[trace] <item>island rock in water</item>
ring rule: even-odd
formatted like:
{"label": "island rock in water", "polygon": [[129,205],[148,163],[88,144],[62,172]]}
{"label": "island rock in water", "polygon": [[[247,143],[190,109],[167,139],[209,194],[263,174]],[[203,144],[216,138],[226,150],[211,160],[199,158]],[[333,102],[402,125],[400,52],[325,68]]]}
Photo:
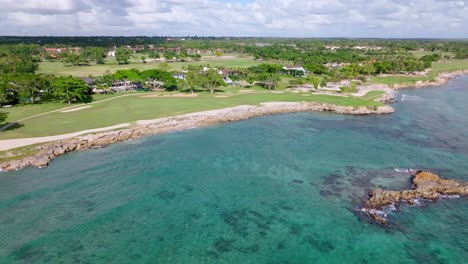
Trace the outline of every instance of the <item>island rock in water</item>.
{"label": "island rock in water", "polygon": [[386,213],[382,210],[386,207],[391,206],[405,202],[413,205],[419,199],[425,199],[433,201],[447,196],[460,195],[458,196],[468,195],[468,183],[460,181],[444,179],[433,173],[422,171],[418,171],[412,180],[414,188],[411,190],[393,191],[380,189],[380,188],[370,191],[368,199],[360,210],[365,213],[371,218],[379,223],[383,224],[387,224]]}

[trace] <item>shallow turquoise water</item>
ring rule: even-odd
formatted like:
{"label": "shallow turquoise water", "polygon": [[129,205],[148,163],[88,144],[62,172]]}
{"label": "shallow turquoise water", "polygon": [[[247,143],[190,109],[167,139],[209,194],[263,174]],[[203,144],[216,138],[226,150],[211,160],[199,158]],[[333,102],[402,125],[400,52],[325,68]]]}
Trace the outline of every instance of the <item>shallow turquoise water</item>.
{"label": "shallow turquoise water", "polygon": [[402,208],[401,212],[392,214],[390,227],[382,228],[370,222],[354,211],[371,187],[406,188],[409,184],[409,174],[395,172],[393,168],[428,169],[449,178],[468,180],[468,76],[454,80],[444,87],[402,91],[397,97],[406,99],[396,104],[397,113],[385,116],[357,117],[312,113],[304,113],[262,117],[240,122],[162,135],[116,144],[102,149],[77,152],[58,158],[47,169],[32,169],[0,174],[0,263],[466,263],[468,259],[468,199],[445,200],[419,208]]}

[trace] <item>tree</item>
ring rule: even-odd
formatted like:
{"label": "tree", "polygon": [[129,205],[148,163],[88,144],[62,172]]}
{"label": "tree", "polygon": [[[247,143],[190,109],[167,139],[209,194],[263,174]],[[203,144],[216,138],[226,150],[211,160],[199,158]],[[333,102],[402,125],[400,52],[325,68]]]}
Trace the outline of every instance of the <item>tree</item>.
{"label": "tree", "polygon": [[0,112],[0,124],[3,124],[6,120],[8,116],[8,113],[2,112]]}
{"label": "tree", "polygon": [[203,87],[208,89],[210,91],[210,95],[214,93],[216,88],[220,86],[225,86],[226,84],[221,76],[216,69],[210,69],[208,70],[202,74],[201,81]]}
{"label": "tree", "polygon": [[238,86],[242,87],[242,78],[240,76],[236,75],[230,75],[229,77],[233,82],[237,82],[238,84]]}
{"label": "tree", "polygon": [[60,77],[53,80],[51,84],[52,90],[53,95],[58,99],[62,100],[69,104],[82,102],[87,103],[92,101],[91,91],[90,87],[88,87],[84,81],[78,78],[72,77]]}
{"label": "tree", "polygon": [[150,50],[149,57],[149,58],[153,59],[157,59],[161,57],[160,56],[159,53],[156,52],[152,50],[151,52]]}
{"label": "tree", "polygon": [[20,76],[15,80],[15,84],[17,91],[17,93],[20,99],[27,99],[32,104],[36,103],[37,101],[42,99],[42,95],[46,93],[49,86],[50,85],[49,80],[46,76],[37,75],[29,74],[24,74]]}
{"label": "tree", "polygon": [[359,65],[355,64],[351,64],[344,66],[340,71],[346,78],[351,80],[357,78],[358,75],[361,70]]}
{"label": "tree", "polygon": [[67,65],[78,66],[82,60],[82,56],[81,58],[80,55],[79,55],[73,52],[63,52],[61,56],[63,62]]}
{"label": "tree", "polygon": [[164,52],[164,58],[167,60],[171,60],[176,59],[178,58],[178,54],[176,52],[172,51],[168,51]]}
{"label": "tree", "polygon": [[146,57],[145,56],[141,56],[141,59],[143,63],[146,63]]}
{"label": "tree", "polygon": [[82,54],[85,55],[86,59],[86,60],[90,60],[95,62],[97,64],[103,64],[105,63],[104,59],[106,56],[105,49],[101,47],[88,47],[83,50]]}
{"label": "tree", "polygon": [[314,74],[326,74],[328,71],[327,67],[326,67],[323,65],[315,63],[310,63],[312,64],[308,64],[304,65],[304,68],[308,70],[310,72]]}
{"label": "tree", "polygon": [[191,93],[193,94],[194,93],[194,89],[203,87],[202,86],[202,79],[201,70],[202,70],[201,66],[191,66],[187,67],[189,68],[185,78],[185,83],[183,83],[185,87],[185,85],[189,88]]}
{"label": "tree", "polygon": [[164,82],[164,88],[168,90],[174,90],[178,88],[178,84],[176,78],[173,77],[171,73],[157,69],[150,69],[152,70],[147,70],[140,73],[140,76],[142,80],[147,80],[145,81],[153,80],[160,81]]}
{"label": "tree", "polygon": [[278,84],[281,79],[279,75],[274,73],[262,73],[258,75],[257,75],[258,80],[263,82],[265,86],[268,90],[276,89],[276,88]]}
{"label": "tree", "polygon": [[113,78],[117,80],[126,80],[136,82],[140,82],[142,79],[140,75],[140,73],[138,69],[131,69],[129,70],[120,70],[116,71],[113,75]]}
{"label": "tree", "polygon": [[375,73],[376,71],[376,67],[375,69],[374,64],[370,63],[368,63],[364,64],[361,68],[362,73],[364,73],[366,75],[370,75]]}
{"label": "tree", "polygon": [[248,84],[249,82],[249,86],[252,86],[255,82],[257,79],[257,74],[253,73],[248,73],[246,77],[245,76],[245,80],[247,81]]}
{"label": "tree", "polygon": [[307,81],[311,83],[317,91],[317,89],[318,89],[321,82],[320,78],[319,77],[310,75],[310,76],[307,77]]}
{"label": "tree", "polygon": [[40,61],[39,56],[41,48],[37,45],[17,44],[19,45],[4,46],[0,46],[0,73],[33,73],[37,70],[39,66],[38,62]]}
{"label": "tree", "polygon": [[196,61],[200,61],[202,57],[200,54],[195,54],[190,56]]}
{"label": "tree", "polygon": [[128,64],[133,52],[129,49],[123,48],[117,48],[116,52],[116,56],[115,56],[118,63],[119,64]]}
{"label": "tree", "polygon": [[220,50],[216,50],[215,52],[215,56],[219,57],[223,55],[223,52]]}
{"label": "tree", "polygon": [[18,98],[17,93],[12,87],[11,88],[12,84],[6,77],[7,76],[1,76],[0,74],[0,105],[16,104],[18,102]]}

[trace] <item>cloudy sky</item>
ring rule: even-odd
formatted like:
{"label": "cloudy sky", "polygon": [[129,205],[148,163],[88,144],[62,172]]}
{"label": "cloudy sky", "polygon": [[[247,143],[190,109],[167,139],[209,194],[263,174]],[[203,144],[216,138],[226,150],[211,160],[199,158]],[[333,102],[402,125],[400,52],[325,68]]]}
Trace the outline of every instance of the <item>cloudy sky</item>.
{"label": "cloudy sky", "polygon": [[76,35],[117,35],[226,36],[266,36],[289,37],[425,37],[448,38],[468,38],[468,0],[281,0],[0,0],[0,35],[61,35],[65,36]]}

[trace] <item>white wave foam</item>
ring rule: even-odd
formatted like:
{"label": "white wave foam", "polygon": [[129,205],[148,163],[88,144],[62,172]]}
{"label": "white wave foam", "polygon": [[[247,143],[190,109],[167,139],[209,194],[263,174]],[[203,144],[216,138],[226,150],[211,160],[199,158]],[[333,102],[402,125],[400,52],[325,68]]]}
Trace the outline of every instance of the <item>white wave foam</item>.
{"label": "white wave foam", "polygon": [[400,168],[394,168],[395,173],[396,172],[405,173],[412,173],[416,172],[416,170],[409,168],[410,169]]}
{"label": "white wave foam", "polygon": [[422,98],[418,96],[415,96],[403,94],[401,98],[401,101],[406,101],[404,100],[413,101],[422,100]]}

